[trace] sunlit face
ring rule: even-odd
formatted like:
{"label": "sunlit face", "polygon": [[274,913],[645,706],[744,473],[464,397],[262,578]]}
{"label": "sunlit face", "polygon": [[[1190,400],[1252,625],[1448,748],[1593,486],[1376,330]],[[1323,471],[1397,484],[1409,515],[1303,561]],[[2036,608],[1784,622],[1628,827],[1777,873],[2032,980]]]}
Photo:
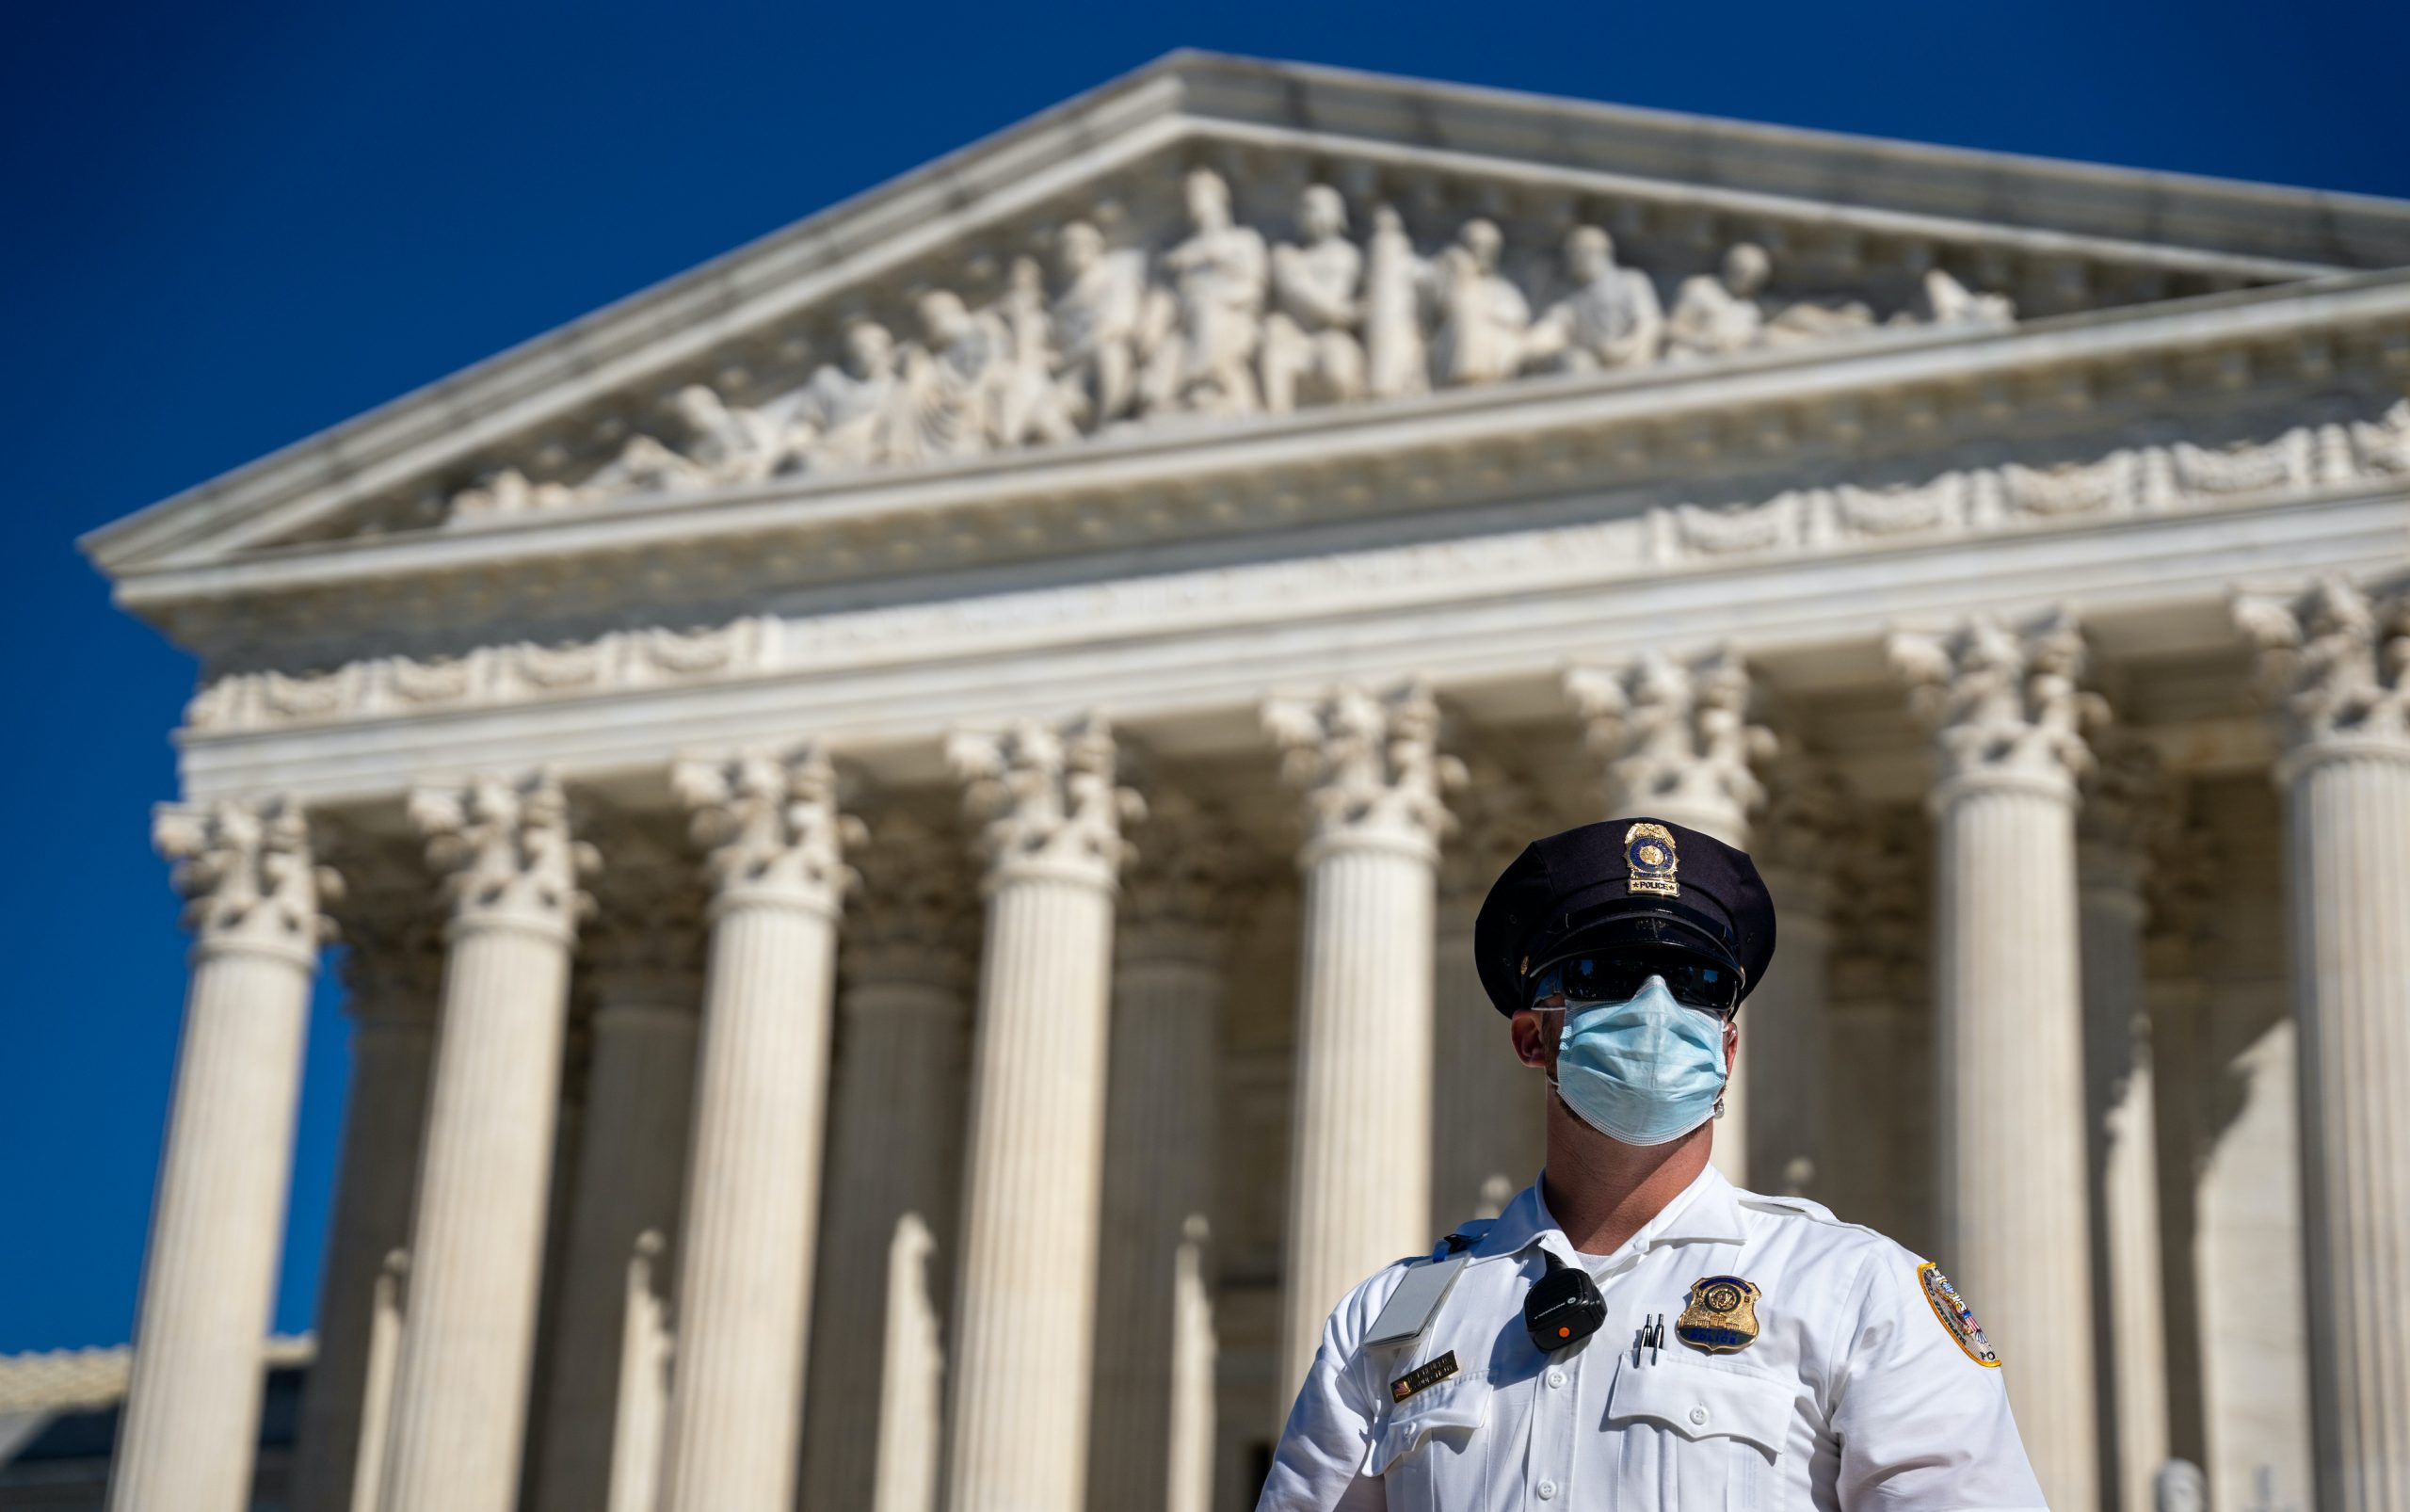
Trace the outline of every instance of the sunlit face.
{"label": "sunlit face", "polygon": [[1101,234],[1092,226],[1084,222],[1075,221],[1065,227],[1060,235],[1059,261],[1064,276],[1074,279],[1097,265],[1102,256],[1103,245]]}
{"label": "sunlit face", "polygon": [[1207,169],[1197,169],[1188,175],[1185,185],[1187,209],[1193,221],[1200,230],[1217,230],[1229,225],[1229,199],[1228,187],[1218,174]]}
{"label": "sunlit face", "polygon": [[847,353],[850,365],[858,378],[885,373],[891,361],[893,347],[892,339],[885,328],[874,322],[862,322],[850,329],[846,335]]}
{"label": "sunlit face", "polygon": [[1566,257],[1568,272],[1579,281],[1589,282],[1603,277],[1613,266],[1613,243],[1605,232],[1596,227],[1578,227],[1567,235]]}
{"label": "sunlit face", "polygon": [[1460,233],[1460,243],[1472,256],[1476,265],[1485,271],[1494,270],[1502,244],[1502,235],[1493,223],[1484,218],[1477,218],[1467,223]]}
{"label": "sunlit face", "polygon": [[1764,286],[1770,276],[1770,259],[1765,250],[1753,243],[1738,243],[1728,250],[1724,261],[1724,281],[1733,293],[1744,298],[1753,296]]}
{"label": "sunlit face", "polygon": [[1337,191],[1326,185],[1316,185],[1308,187],[1301,197],[1297,214],[1300,229],[1309,240],[1322,241],[1344,233],[1347,218],[1344,202]]}
{"label": "sunlit face", "polygon": [[958,339],[970,324],[967,312],[959,298],[948,291],[940,290],[925,295],[919,303],[918,312],[924,332],[933,345],[948,345]]}

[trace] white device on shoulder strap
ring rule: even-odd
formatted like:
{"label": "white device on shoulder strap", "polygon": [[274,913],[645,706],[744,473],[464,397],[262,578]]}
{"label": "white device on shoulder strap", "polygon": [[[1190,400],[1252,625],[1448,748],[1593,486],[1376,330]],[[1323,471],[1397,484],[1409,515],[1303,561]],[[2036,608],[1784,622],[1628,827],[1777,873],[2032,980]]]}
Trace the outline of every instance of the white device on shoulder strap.
{"label": "white device on shoulder strap", "polygon": [[1496,1220],[1485,1219],[1468,1223],[1447,1236],[1433,1256],[1410,1263],[1405,1278],[1374,1322],[1364,1342],[1366,1347],[1390,1346],[1409,1343],[1424,1333],[1464,1266],[1471,1260],[1471,1247],[1488,1231]]}

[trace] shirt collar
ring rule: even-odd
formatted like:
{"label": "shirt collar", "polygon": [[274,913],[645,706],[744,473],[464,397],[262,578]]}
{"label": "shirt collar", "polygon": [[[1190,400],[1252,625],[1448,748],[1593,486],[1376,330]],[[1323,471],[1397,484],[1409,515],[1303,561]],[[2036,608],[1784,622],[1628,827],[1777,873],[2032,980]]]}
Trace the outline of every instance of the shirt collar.
{"label": "shirt collar", "polygon": [[[1647,1252],[1659,1247],[1700,1243],[1743,1244],[1746,1236],[1734,1187],[1710,1164],[1611,1257],[1587,1257],[1596,1260]],[[1476,1251],[1486,1257],[1518,1254],[1536,1242],[1571,1265],[1583,1262],[1549,1210],[1537,1181],[1512,1198]]]}

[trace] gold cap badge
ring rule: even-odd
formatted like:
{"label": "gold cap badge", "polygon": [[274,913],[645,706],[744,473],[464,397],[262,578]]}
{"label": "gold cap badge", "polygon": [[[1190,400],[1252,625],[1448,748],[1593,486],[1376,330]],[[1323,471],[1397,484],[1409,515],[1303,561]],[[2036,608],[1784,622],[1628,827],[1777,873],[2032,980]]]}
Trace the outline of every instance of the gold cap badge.
{"label": "gold cap badge", "polygon": [[1679,898],[1680,891],[1677,877],[1679,859],[1675,839],[1665,825],[1640,821],[1630,826],[1624,838],[1624,848],[1629,869],[1628,893]]}

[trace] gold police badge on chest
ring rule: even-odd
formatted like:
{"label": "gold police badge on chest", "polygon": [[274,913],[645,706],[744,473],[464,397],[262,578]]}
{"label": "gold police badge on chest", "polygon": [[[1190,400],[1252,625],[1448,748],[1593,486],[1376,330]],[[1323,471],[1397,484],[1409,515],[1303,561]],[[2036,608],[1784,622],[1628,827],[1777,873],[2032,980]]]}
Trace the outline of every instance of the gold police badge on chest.
{"label": "gold police badge on chest", "polygon": [[1737,1352],[1755,1343],[1760,1329],[1753,1309],[1760,1291],[1751,1282],[1735,1276],[1710,1276],[1694,1282],[1686,1295],[1686,1305],[1673,1330],[1681,1342],[1710,1354]]}

